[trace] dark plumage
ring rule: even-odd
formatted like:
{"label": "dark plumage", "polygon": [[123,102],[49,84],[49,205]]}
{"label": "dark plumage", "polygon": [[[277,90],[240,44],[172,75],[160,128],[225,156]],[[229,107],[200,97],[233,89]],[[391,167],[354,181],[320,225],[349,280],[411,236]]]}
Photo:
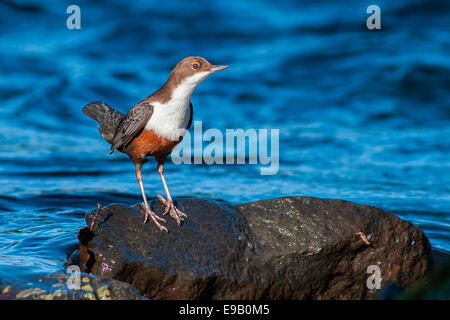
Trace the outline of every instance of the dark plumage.
{"label": "dark plumage", "polygon": [[91,118],[99,122],[98,130],[102,136],[107,142],[112,143],[116,130],[118,126],[122,121],[124,119],[125,115],[111,107],[103,102],[97,101],[89,104],[82,109],[82,112]]}
{"label": "dark plumage", "polygon": [[125,146],[135,137],[143,130],[147,123],[153,113],[153,107],[149,102],[143,101],[134,106],[126,115],[124,119],[120,123],[117,128],[115,132],[110,150],[110,154],[116,149],[120,147]]}

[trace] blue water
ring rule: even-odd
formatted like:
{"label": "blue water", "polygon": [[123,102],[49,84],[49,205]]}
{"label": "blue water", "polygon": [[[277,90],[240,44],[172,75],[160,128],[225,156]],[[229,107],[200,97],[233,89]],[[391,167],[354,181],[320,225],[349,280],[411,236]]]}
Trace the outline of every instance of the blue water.
{"label": "blue water", "polygon": [[[106,205],[113,202],[132,204],[141,201],[132,163],[121,153],[108,154],[109,147],[98,134],[95,122],[81,113],[81,108],[88,102],[100,99],[124,112],[162,85],[176,62],[188,55],[204,56],[215,64],[228,64],[230,68],[213,75],[198,87],[193,97],[194,120],[203,120],[203,129],[252,128],[280,129],[279,172],[272,176],[260,176],[260,165],[175,165],[168,160],[165,173],[169,186],[174,197],[215,198],[237,203],[290,195],[302,195],[344,199],[389,210],[421,227],[430,240],[434,250],[450,254],[450,29],[450,5],[448,1],[284,1],[280,2],[266,1],[75,1],[81,8],[81,30],[67,30],[66,23],[68,1],[7,1],[0,2],[0,276],[24,279],[62,269],[62,263],[77,243],[76,236],[79,228],[85,226],[84,213],[95,208],[97,202]],[[153,160],[145,165],[144,181],[149,197],[164,193]],[[381,9],[382,31],[368,31],[365,25],[366,7],[377,3]]]}

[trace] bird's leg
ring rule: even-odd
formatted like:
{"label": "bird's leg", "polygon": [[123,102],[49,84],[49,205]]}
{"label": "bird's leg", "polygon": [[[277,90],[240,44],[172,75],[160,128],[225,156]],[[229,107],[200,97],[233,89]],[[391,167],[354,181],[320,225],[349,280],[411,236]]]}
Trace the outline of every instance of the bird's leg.
{"label": "bird's leg", "polygon": [[142,195],[144,201],[143,206],[145,210],[146,216],[145,214],[144,224],[151,218],[153,221],[161,231],[165,231],[168,232],[167,228],[166,228],[159,223],[159,221],[163,222],[167,222],[162,218],[157,215],[153,212],[148,203],[145,193],[142,180],[142,167],[143,163],[141,162],[134,162],[136,170],[136,175]]}
{"label": "bird's leg", "polygon": [[187,215],[175,207],[169,191],[163,174],[164,168],[164,162],[165,158],[163,159],[157,159],[158,163],[157,169],[163,183],[164,189],[167,197],[167,201],[161,196],[159,195],[157,196],[159,199],[166,207],[164,214],[165,216],[168,212],[175,219],[178,225],[180,225],[181,221],[185,216],[187,219]]}

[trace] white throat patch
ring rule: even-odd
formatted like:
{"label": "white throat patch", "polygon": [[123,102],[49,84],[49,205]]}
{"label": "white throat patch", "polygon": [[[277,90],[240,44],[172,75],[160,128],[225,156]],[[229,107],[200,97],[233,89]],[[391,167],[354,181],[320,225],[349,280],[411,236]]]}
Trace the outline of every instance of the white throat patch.
{"label": "white throat patch", "polygon": [[152,130],[160,136],[173,141],[177,140],[184,135],[188,126],[190,117],[191,117],[190,102],[191,97],[194,90],[209,74],[209,72],[201,72],[187,78],[182,81],[172,92],[170,100],[163,104],[156,102],[151,102],[154,107],[153,113],[146,125],[145,129]]}

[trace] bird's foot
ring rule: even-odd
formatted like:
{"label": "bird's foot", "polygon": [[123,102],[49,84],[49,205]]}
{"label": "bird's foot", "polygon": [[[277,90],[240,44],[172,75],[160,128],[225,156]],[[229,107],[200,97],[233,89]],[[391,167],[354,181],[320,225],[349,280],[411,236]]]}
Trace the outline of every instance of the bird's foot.
{"label": "bird's foot", "polygon": [[188,217],[185,213],[176,208],[172,200],[165,200],[162,196],[158,195],[157,194],[158,199],[166,206],[166,208],[163,214],[165,216],[168,212],[175,219],[178,225],[180,225],[180,224],[183,219]]}
{"label": "bird's foot", "polygon": [[143,203],[142,206],[143,207],[145,211],[145,215],[144,224],[148,222],[151,217],[152,220],[161,231],[165,231],[168,232],[167,228],[161,225],[160,222],[162,222],[166,223],[166,220],[160,217],[147,206]]}
{"label": "bird's foot", "polygon": [[359,235],[363,242],[367,245],[371,245],[370,241],[367,238],[364,233],[360,232],[359,232],[355,234]]}

